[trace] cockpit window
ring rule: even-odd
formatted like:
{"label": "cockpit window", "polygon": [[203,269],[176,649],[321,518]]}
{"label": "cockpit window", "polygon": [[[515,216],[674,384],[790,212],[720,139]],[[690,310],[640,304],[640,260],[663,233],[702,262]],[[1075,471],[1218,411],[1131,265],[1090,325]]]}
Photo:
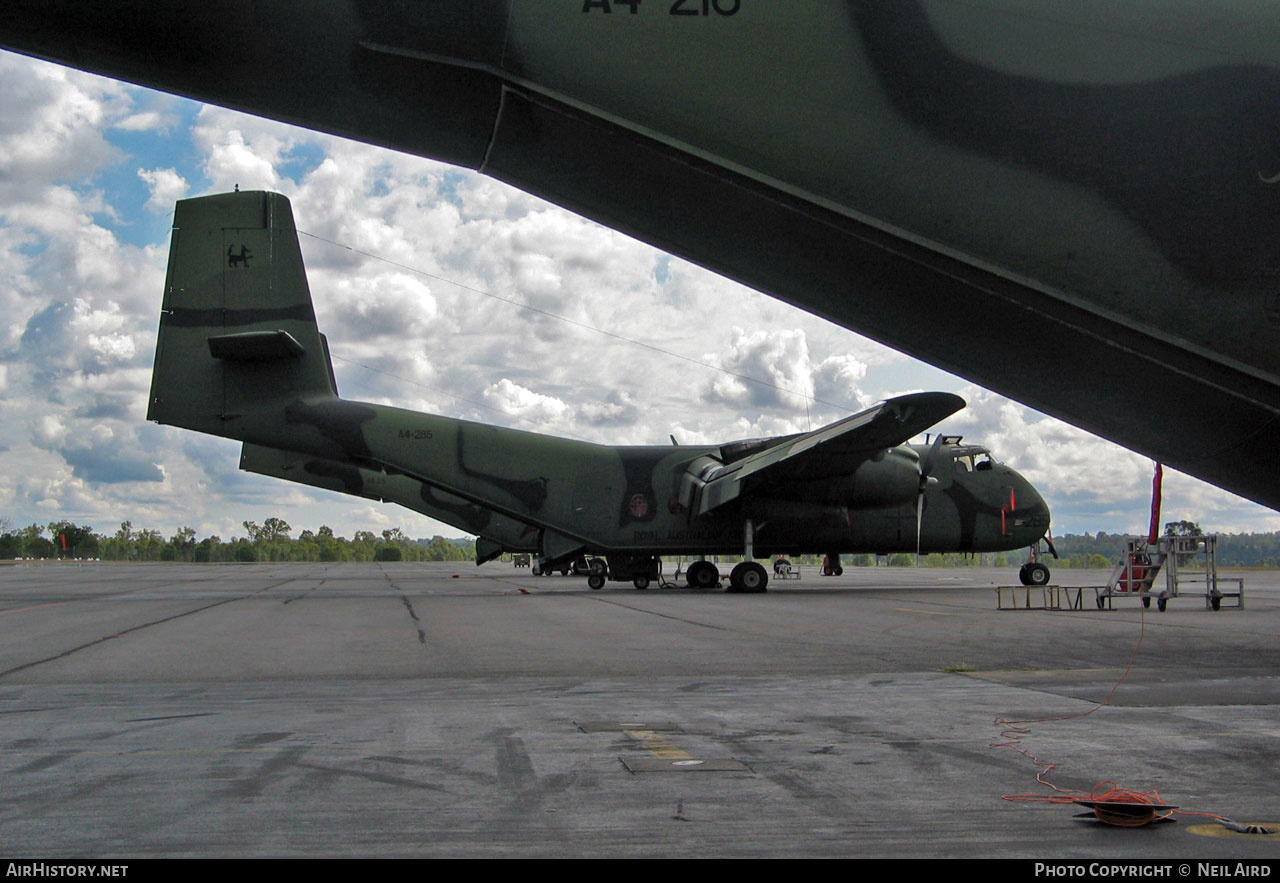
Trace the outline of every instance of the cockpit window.
{"label": "cockpit window", "polygon": [[958,446],[954,451],[954,457],[957,471],[969,472],[989,470],[993,468],[996,462],[986,449],[975,446]]}

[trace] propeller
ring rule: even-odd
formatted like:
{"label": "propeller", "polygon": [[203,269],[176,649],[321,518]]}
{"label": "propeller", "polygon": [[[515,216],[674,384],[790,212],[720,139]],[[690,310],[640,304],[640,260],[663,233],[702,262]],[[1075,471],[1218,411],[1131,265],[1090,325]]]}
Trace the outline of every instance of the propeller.
{"label": "propeller", "polygon": [[919,470],[920,476],[917,497],[917,547],[916,551],[917,565],[921,550],[921,543],[923,508],[925,491],[930,484],[937,484],[937,479],[930,476],[936,462],[938,453],[943,441],[943,435],[938,433],[924,458],[919,464]]}

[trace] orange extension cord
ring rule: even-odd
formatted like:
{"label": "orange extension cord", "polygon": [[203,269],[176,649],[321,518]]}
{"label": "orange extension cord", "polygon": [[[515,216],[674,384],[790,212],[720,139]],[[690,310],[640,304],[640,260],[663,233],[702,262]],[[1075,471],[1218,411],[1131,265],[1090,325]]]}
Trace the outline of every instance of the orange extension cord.
{"label": "orange extension cord", "polygon": [[[1059,717],[1021,720],[996,719],[993,725],[1001,727],[1001,741],[989,743],[991,748],[1008,748],[1024,755],[1039,768],[1035,781],[1053,790],[1053,794],[1024,793],[1003,795],[1002,800],[1062,804],[1075,803],[1091,806],[1097,819],[1106,824],[1127,827],[1139,827],[1175,815],[1202,816],[1225,822],[1225,817],[1211,813],[1184,811],[1166,805],[1155,790],[1141,791],[1121,787],[1111,781],[1100,782],[1090,792],[1060,788],[1045,778],[1058,765],[1054,762],[1041,760],[1021,744],[1022,738],[1031,732],[1027,724],[1070,720],[1089,716],[1109,704],[1130,673],[1138,657],[1145,632],[1145,611],[1140,607],[1140,633],[1126,668],[1105,699],[1087,711]],[[1106,804],[1115,804],[1115,808],[1108,808]]]}

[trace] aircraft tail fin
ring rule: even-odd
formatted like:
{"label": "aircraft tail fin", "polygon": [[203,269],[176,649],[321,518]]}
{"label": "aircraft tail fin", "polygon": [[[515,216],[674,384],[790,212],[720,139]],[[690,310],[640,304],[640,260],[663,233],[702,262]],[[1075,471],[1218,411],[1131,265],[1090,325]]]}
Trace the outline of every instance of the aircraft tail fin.
{"label": "aircraft tail fin", "polygon": [[148,410],[149,420],[229,437],[239,437],[239,418],[249,411],[295,401],[334,398],[337,394],[325,339],[318,330],[289,201],[279,193],[236,192],[183,200],[177,202]]}

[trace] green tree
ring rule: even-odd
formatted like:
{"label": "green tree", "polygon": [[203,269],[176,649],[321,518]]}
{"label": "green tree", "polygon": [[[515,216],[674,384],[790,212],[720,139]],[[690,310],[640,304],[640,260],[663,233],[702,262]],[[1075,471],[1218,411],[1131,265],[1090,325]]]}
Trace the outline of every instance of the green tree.
{"label": "green tree", "polygon": [[403,553],[400,546],[391,544],[381,544],[376,547],[373,560],[378,561],[401,561],[403,558]]}
{"label": "green tree", "polygon": [[176,531],[169,541],[163,554],[165,560],[185,561],[189,562],[193,560],[196,547],[196,532],[188,526],[183,526]]}
{"label": "green tree", "polygon": [[49,523],[48,528],[57,555],[68,557],[95,557],[98,553],[99,543],[90,526],[76,525],[68,520]]}
{"label": "green tree", "polygon": [[264,539],[269,542],[273,542],[279,540],[287,539],[292,529],[288,523],[279,518],[272,517],[266,519],[262,527],[262,534]]}
{"label": "green tree", "polygon": [[1205,535],[1197,523],[1185,520],[1166,523],[1165,528],[1165,536],[1191,537],[1200,537]]}

